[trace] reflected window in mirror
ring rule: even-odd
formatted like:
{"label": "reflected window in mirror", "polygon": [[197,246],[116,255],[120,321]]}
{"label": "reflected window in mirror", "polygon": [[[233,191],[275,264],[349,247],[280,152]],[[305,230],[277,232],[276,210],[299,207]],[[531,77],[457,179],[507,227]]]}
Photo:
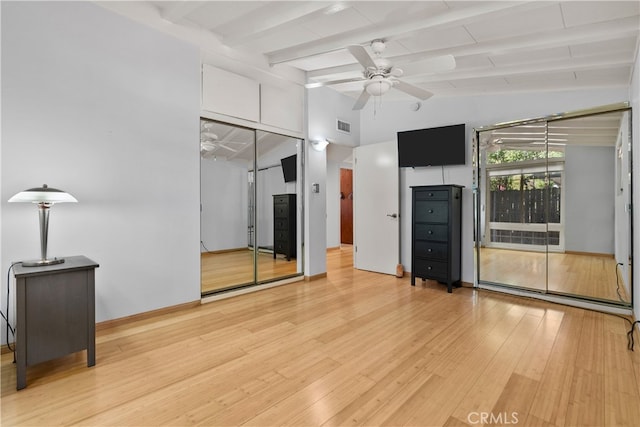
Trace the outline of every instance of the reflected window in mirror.
{"label": "reflected window in mirror", "polygon": [[476,207],[476,278],[477,282],[629,306],[632,300],[631,273],[631,130],[628,108],[616,108],[615,111],[601,111],[504,124],[478,131],[476,135],[477,165],[475,174],[478,184]]}

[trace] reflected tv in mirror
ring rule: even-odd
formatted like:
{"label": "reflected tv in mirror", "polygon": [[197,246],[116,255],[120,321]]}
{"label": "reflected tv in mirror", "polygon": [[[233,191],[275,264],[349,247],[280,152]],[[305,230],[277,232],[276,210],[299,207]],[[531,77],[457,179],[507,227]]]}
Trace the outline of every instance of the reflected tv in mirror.
{"label": "reflected tv in mirror", "polygon": [[297,177],[297,155],[294,155],[281,159],[281,164],[283,172],[285,182],[292,182],[296,181]]}
{"label": "reflected tv in mirror", "polygon": [[417,167],[432,166],[465,165],[465,146],[465,124],[454,125],[397,132],[398,154],[398,163],[399,167]]}

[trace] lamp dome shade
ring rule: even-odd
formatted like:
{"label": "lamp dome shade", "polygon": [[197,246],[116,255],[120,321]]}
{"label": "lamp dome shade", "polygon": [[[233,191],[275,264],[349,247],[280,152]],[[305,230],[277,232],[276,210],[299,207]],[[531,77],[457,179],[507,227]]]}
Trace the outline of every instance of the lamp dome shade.
{"label": "lamp dome shade", "polygon": [[373,96],[380,96],[385,93],[391,88],[392,84],[390,80],[381,76],[376,76],[368,82],[367,81],[365,88],[366,92]]}
{"label": "lamp dome shade", "polygon": [[25,190],[16,194],[7,201],[11,203],[16,202],[47,203],[77,202],[76,198],[70,194],[58,189],[52,188],[45,184],[41,187],[33,188]]}

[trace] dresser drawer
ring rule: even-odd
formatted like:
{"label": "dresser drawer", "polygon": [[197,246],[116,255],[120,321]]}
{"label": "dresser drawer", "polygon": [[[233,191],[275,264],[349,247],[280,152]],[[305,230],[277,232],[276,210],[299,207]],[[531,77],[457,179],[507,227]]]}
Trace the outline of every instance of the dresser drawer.
{"label": "dresser drawer", "polygon": [[289,201],[289,196],[287,195],[275,195],[274,194],[273,199],[274,204],[287,204]]}
{"label": "dresser drawer", "polygon": [[425,200],[449,200],[449,190],[422,190],[420,191],[416,191],[415,198],[416,201]]}
{"label": "dresser drawer", "polygon": [[277,229],[277,227],[274,231],[274,240],[281,240],[288,241],[289,235],[289,231],[286,229]]}
{"label": "dresser drawer", "polygon": [[415,233],[414,238],[417,240],[427,240],[444,242],[448,241],[448,225],[421,223],[414,223],[414,231]]}
{"label": "dresser drawer", "polygon": [[288,218],[275,218],[274,221],[274,230],[288,230],[289,228],[289,222]]}
{"label": "dresser drawer", "polygon": [[448,201],[416,201],[414,215],[415,221],[421,222],[444,223],[448,223],[448,214],[449,212]]}
{"label": "dresser drawer", "polygon": [[288,245],[288,241],[281,241],[275,240],[274,243],[274,251],[277,253],[288,253],[289,249]]}
{"label": "dresser drawer", "polygon": [[446,262],[429,260],[419,259],[414,260],[413,270],[412,274],[418,277],[436,279],[447,280],[448,272],[448,265]]}
{"label": "dresser drawer", "polygon": [[274,217],[277,218],[281,217],[285,217],[285,218],[289,216],[289,209],[288,205],[284,204],[274,204]]}
{"label": "dresser drawer", "polygon": [[425,258],[446,260],[448,255],[448,243],[440,243],[432,241],[416,240],[414,249],[415,251],[415,256]]}

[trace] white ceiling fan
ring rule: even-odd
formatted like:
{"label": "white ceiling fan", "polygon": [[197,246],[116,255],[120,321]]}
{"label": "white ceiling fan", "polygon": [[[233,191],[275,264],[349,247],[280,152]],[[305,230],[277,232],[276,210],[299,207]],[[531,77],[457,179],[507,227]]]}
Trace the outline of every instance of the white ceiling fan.
{"label": "white ceiling fan", "polygon": [[[310,88],[364,80],[364,87],[352,110],[359,110],[363,108],[371,96],[380,96],[389,91],[392,87],[422,100],[426,100],[434,94],[419,87],[398,79],[404,74],[403,70],[395,66],[388,59],[381,57],[386,47],[384,40],[377,39],[371,42],[371,48],[376,57],[371,57],[365,48],[360,45],[351,45],[347,47],[349,51],[364,68],[362,77],[337,80],[325,82],[310,83],[304,86]],[[428,72],[448,70],[455,68],[455,58],[451,55],[446,55],[435,58],[429,58],[423,71]]]}
{"label": "white ceiling fan", "polygon": [[222,156],[237,155],[249,145],[251,141],[237,141],[228,139],[231,136],[227,133],[225,137],[219,137],[216,128],[221,126],[211,122],[201,120],[200,147],[200,154],[203,159],[213,158],[214,160],[218,156]]}
{"label": "white ceiling fan", "polygon": [[247,142],[231,141],[221,141],[216,134],[209,132],[204,132],[201,134],[200,151],[202,158],[209,158],[215,156],[217,150],[222,149],[233,154],[237,153],[243,149],[248,144]]}

